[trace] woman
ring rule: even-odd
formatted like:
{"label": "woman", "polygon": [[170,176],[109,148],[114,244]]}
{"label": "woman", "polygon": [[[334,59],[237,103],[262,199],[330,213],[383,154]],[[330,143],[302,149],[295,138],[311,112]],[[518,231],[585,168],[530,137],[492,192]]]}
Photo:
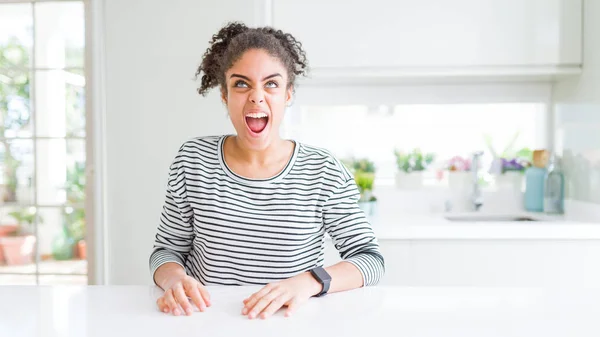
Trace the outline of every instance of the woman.
{"label": "woman", "polygon": [[[171,166],[166,197],[150,260],[150,266],[154,281],[166,292],[157,300],[158,308],[167,313],[189,315],[193,312],[189,297],[201,312],[210,306],[210,296],[205,285],[265,285],[259,291],[244,299],[242,313],[250,318],[265,318],[286,306],[286,316],[311,297],[377,284],[384,272],[384,260],[371,227],[357,203],[359,194],[352,176],[344,166],[327,151],[294,141],[280,138],[279,129],[286,107],[292,100],[296,75],[306,75],[307,63],[301,45],[293,36],[268,27],[249,28],[239,23],[230,23],[214,35],[196,75],[202,75],[199,93],[204,96],[211,88],[218,87],[236,132],[232,135],[200,137],[184,142]],[[343,261],[323,269],[325,232],[330,235]]]}

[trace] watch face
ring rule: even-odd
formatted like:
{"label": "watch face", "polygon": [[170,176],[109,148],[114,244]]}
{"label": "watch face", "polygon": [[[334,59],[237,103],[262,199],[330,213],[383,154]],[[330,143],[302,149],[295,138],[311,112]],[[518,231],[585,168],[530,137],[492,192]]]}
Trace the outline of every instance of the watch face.
{"label": "watch face", "polygon": [[323,281],[329,281],[331,280],[331,276],[322,268],[315,268],[314,271],[315,273],[318,277],[320,279]]}

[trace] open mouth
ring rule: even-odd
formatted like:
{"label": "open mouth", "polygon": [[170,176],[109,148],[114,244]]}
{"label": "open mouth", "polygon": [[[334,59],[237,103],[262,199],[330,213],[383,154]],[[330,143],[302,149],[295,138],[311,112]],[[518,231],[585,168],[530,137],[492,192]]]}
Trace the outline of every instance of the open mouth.
{"label": "open mouth", "polygon": [[266,126],[268,125],[268,121],[269,119],[266,113],[262,112],[259,112],[255,113],[251,113],[247,114],[245,118],[247,126],[253,133],[258,134],[265,130]]}

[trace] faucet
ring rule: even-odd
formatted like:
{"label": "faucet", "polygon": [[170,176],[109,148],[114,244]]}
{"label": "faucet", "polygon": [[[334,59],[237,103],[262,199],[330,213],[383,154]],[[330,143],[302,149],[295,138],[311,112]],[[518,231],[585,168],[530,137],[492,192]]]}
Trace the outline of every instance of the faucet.
{"label": "faucet", "polygon": [[471,200],[474,211],[478,211],[483,204],[482,193],[481,188],[479,184],[479,168],[482,154],[483,155],[482,150],[477,152],[473,153],[472,157],[470,170],[472,173],[472,183]]}

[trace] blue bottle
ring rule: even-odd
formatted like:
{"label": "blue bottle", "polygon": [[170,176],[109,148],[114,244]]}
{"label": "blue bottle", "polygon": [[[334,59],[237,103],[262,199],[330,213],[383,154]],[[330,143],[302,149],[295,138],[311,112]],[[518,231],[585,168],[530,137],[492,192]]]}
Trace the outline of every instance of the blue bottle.
{"label": "blue bottle", "polygon": [[525,181],[526,185],[524,198],[525,208],[527,211],[534,212],[543,212],[544,208],[544,193],[545,181],[547,170],[543,168],[532,166],[527,169],[525,173]]}
{"label": "blue bottle", "polygon": [[547,171],[546,167],[547,159],[547,152],[543,150],[535,150],[534,155],[533,165],[525,170],[525,185],[526,183],[524,198],[524,207],[527,211],[534,212],[544,212],[544,194]]}

